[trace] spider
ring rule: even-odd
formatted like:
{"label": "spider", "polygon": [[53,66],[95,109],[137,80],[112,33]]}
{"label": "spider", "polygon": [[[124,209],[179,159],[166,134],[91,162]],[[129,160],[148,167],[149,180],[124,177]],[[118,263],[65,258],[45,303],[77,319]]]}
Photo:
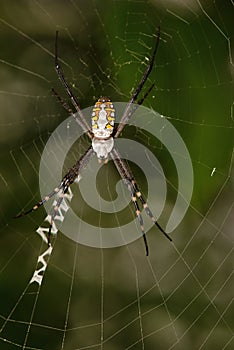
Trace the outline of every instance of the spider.
{"label": "spider", "polygon": [[[35,204],[30,210],[22,212],[15,217],[18,218],[28,214],[36,210],[56,194],[60,194],[53,208],[50,225],[48,233],[48,245],[51,245],[50,241],[51,237],[51,231],[56,215],[65,195],[70,187],[75,181],[82,170],[87,164],[92,156],[96,154],[99,162],[107,163],[109,157],[112,159],[117,170],[127,187],[130,193],[132,202],[139,222],[147,256],[149,253],[149,249],[144,228],[143,221],[139,204],[141,202],[142,207],[153,222],[165,237],[172,241],[171,237],[167,234],[159,224],[153,215],[152,212],[143,196],[128,164],[122,159],[118,150],[114,144],[114,140],[119,136],[125,125],[130,119],[135,109],[141,105],[152,89],[154,85],[153,83],[143,97],[139,100],[137,100],[140,93],[152,70],[160,38],[160,27],[158,27],[158,31],[153,50],[149,63],[140,81],[128,103],[117,127],[115,129],[115,110],[111,100],[107,97],[100,97],[93,107],[92,118],[92,127],[90,127],[85,118],[80,107],[77,99],[66,80],[62,69],[59,63],[58,52],[58,31],[56,31],[55,46],[55,68],[59,78],[67,93],[76,111],[76,115],[68,104],[60,97],[54,89],[51,90],[63,106],[76,120],[85,133],[90,137],[91,144],[88,149],[64,176],[58,186],[50,193]],[[134,107],[132,110],[132,103]]]}

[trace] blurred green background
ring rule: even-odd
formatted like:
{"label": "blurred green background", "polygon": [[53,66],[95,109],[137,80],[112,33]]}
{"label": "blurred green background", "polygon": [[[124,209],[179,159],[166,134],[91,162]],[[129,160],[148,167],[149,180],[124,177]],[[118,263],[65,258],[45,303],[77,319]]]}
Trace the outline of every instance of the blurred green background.
{"label": "blurred green background", "polygon": [[[96,1],[10,1],[1,0],[0,5],[0,181],[1,195],[0,218],[0,349],[106,349],[233,349],[233,274],[233,118],[233,1],[174,1],[170,0],[140,1]],[[41,240],[35,232],[46,216],[44,209],[20,220],[12,219],[23,208],[30,208],[40,197],[38,182],[40,158],[46,142],[53,131],[68,115],[51,93],[52,86],[67,98],[54,69],[54,51],[55,31],[59,29],[59,54],[65,74],[83,108],[90,106],[101,95],[107,95],[114,101],[127,102],[142,75],[152,48],[158,25],[161,25],[161,38],[155,66],[147,86],[154,81],[156,86],[144,104],[166,116],[181,135],[190,153],[194,169],[194,193],[188,212],[179,227],[173,233],[173,245],[169,244],[153,227],[148,234],[151,255],[146,259],[142,239],[126,247],[99,250],[75,244],[59,233],[41,288],[36,285],[29,285],[41,247]],[[176,197],[177,175],[173,164],[165,149],[148,135],[142,135],[138,130],[126,129],[124,134],[139,140],[154,152],[163,167],[169,183],[167,204],[159,222],[165,226]],[[102,169],[98,185],[102,192],[103,182],[114,185],[110,168]],[[136,168],[136,178],[146,194],[147,186],[143,172]],[[86,220],[95,225],[97,220],[92,211]],[[72,153],[75,160],[80,154],[80,147]],[[76,203],[79,207],[78,189],[74,189]],[[124,216],[132,214],[127,207]]]}

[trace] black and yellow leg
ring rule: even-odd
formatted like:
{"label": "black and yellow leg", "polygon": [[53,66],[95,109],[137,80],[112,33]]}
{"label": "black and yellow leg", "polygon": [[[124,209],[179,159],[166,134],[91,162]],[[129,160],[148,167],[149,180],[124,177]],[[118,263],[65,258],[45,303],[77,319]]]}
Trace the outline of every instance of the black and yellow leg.
{"label": "black and yellow leg", "polygon": [[18,218],[26,215],[36,210],[43,205],[51,198],[57,193],[59,192],[59,191],[62,187],[62,183],[50,193],[38,202],[29,210],[25,212],[21,212],[21,213],[15,216],[15,218]]}
{"label": "black and yellow leg", "polygon": [[136,214],[139,221],[140,226],[142,234],[143,237],[146,250],[146,256],[150,255],[149,254],[149,250],[148,245],[144,228],[143,221],[143,220],[140,209],[138,204],[136,195],[134,191],[134,187],[130,184],[128,184],[128,188],[131,193],[131,198],[133,205],[134,205]]}
{"label": "black and yellow leg", "polygon": [[115,146],[110,153],[110,154],[118,171],[128,188],[131,193],[132,202],[133,202],[136,212],[141,228],[142,233],[146,249],[146,255],[148,255],[148,246],[145,233],[144,231],[143,222],[140,209],[139,208],[138,201],[139,199],[146,213],[151,219],[153,222],[164,235],[171,241],[172,241],[171,237],[166,233],[158,223],[154,217],[147,203],[143,197],[139,189],[131,171],[131,170],[128,165],[121,157]]}
{"label": "black and yellow leg", "polygon": [[141,193],[134,179],[132,179],[131,182],[133,187],[134,187],[137,198],[139,198],[146,213],[151,219],[153,222],[164,235],[171,241],[172,241],[171,237],[168,235],[158,223],[154,216],[153,216],[152,212],[149,207],[147,203]]}

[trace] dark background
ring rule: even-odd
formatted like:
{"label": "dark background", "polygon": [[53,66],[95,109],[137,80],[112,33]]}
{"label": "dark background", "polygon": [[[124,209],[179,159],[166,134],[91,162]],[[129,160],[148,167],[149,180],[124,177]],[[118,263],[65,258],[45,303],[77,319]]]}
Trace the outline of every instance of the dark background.
{"label": "dark background", "polygon": [[[0,218],[0,349],[193,349],[233,349],[232,273],[233,269],[233,60],[232,54],[233,32],[233,5],[231,1],[76,1],[0,1],[0,181],[1,195]],[[55,31],[59,30],[59,53],[65,74],[83,108],[90,106],[101,95],[108,95],[115,101],[127,102],[144,71],[146,59],[150,55],[158,25],[161,25],[161,38],[155,66],[147,86],[154,81],[156,86],[144,104],[165,115],[181,135],[190,153],[194,169],[194,193],[188,212],[179,227],[172,233],[173,241],[172,245],[153,228],[148,234],[151,255],[146,259],[142,240],[121,248],[101,250],[75,244],[59,233],[41,288],[29,284],[40,251],[41,241],[35,232],[46,216],[44,209],[20,220],[12,219],[22,208],[30,208],[40,197],[38,182],[40,157],[46,142],[52,132],[68,115],[51,94],[51,86],[57,89],[61,95],[66,96],[54,70],[54,49]],[[177,186],[177,174],[170,158],[164,148],[144,134],[142,142],[154,152],[164,169],[169,183]],[[169,185],[167,204],[160,221],[164,227],[175,200],[175,191]],[[98,186],[102,189],[103,181],[111,183],[112,178],[105,168],[101,174]],[[137,179],[147,194],[147,187],[142,171],[135,169]],[[125,130],[126,134],[141,141],[137,130]],[[96,225],[96,219],[91,211],[88,221]],[[79,157],[79,150],[72,156]]]}

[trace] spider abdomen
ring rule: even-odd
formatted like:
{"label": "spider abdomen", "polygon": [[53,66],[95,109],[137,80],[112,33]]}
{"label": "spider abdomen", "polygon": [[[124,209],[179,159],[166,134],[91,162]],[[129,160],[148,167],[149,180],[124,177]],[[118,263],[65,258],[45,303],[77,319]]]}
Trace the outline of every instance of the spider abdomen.
{"label": "spider abdomen", "polygon": [[106,139],[110,137],[112,135],[114,127],[115,119],[115,109],[114,109],[112,101],[107,97],[101,97],[95,104],[92,114],[92,130],[94,137],[98,138],[99,139]]}

